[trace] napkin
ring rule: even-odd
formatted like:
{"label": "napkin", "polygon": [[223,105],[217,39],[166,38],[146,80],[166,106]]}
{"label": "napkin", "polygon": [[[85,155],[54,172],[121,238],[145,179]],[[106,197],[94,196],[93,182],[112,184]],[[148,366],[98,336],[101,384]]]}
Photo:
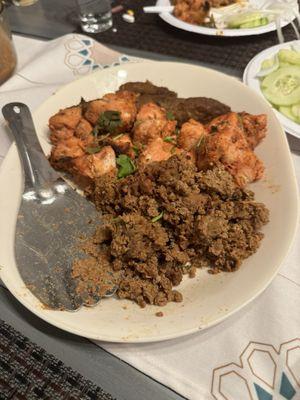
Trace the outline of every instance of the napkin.
{"label": "napkin", "polygon": [[[220,400],[267,400],[300,399],[300,234],[298,233],[294,245],[273,282],[257,299],[224,322],[214,327],[183,338],[156,343],[142,344],[116,344],[96,342],[100,346],[188,399],[195,400],[215,399]],[[129,62],[134,59],[110,50],[91,39],[82,35],[67,35],[53,41],[45,42],[14,36],[19,61],[17,70],[13,77],[0,88],[0,108],[9,101],[24,101],[33,109],[36,107],[61,85],[91,72],[97,68],[104,68],[116,63]],[[3,120],[0,116],[0,157],[5,155],[11,142],[3,132]],[[292,155],[298,180],[300,183],[300,155]]]}

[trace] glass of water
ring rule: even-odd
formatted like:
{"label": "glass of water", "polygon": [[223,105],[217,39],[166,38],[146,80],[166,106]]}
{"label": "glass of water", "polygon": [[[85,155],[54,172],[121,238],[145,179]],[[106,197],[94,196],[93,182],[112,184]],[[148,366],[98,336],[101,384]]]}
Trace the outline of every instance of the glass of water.
{"label": "glass of water", "polygon": [[80,17],[81,27],[84,32],[95,33],[102,32],[112,27],[111,0],[77,0],[79,11]]}
{"label": "glass of water", "polygon": [[34,4],[39,0],[13,0],[13,4],[17,6],[29,6]]}

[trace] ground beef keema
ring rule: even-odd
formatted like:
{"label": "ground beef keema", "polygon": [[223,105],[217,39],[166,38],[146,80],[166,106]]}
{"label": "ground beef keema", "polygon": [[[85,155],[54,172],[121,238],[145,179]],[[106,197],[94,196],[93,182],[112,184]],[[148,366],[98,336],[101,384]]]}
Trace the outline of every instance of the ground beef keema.
{"label": "ground beef keema", "polygon": [[264,205],[254,201],[253,193],[237,187],[230,174],[226,172],[222,166],[216,166],[209,170],[198,172],[193,164],[183,156],[173,156],[169,160],[148,165],[143,169],[124,179],[116,180],[112,175],[105,175],[97,179],[94,188],[88,195],[104,215],[105,223],[99,227],[92,241],[99,254],[104,253],[108,258],[113,270],[120,275],[118,297],[136,301],[142,307],[151,304],[162,306],[171,301],[182,301],[182,295],[172,287],[179,285],[184,273],[189,273],[191,277],[195,276],[195,267],[207,267],[211,273],[236,270],[244,260],[256,251],[263,237],[260,228],[268,222],[268,211]]}

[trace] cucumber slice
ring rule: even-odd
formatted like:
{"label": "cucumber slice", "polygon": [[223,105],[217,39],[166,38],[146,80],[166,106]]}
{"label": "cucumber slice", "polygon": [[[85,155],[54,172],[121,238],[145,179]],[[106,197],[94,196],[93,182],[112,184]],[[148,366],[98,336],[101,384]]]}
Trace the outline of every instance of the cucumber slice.
{"label": "cucumber slice", "polygon": [[247,24],[252,22],[255,21],[262,19],[262,14],[259,12],[251,12],[235,16],[230,18],[228,21],[227,27],[230,28],[234,28],[232,29],[239,28],[243,24]]}
{"label": "cucumber slice", "polygon": [[278,53],[278,57],[280,61],[280,62],[287,63],[295,65],[300,65],[300,52],[295,52],[297,51],[286,49],[280,49]]}
{"label": "cucumber slice", "polygon": [[264,17],[245,23],[242,24],[238,27],[241,29],[246,29],[258,27],[265,25],[267,25],[269,22],[268,18]]}
{"label": "cucumber slice", "polygon": [[276,59],[275,58],[272,58],[264,60],[261,64],[261,70],[266,70],[272,68],[275,64],[276,63]]}
{"label": "cucumber slice", "polygon": [[291,64],[287,62],[279,61],[279,67],[288,67],[293,66]]}
{"label": "cucumber slice", "polygon": [[300,103],[300,68],[294,66],[286,67],[280,68],[267,76],[266,76],[262,82],[262,91],[266,98],[272,103],[279,106],[288,106]]}
{"label": "cucumber slice", "polygon": [[300,123],[300,119],[296,118],[292,111],[292,107],[281,106],[280,108],[279,106],[279,112],[280,112],[288,118],[294,121],[295,122]]}

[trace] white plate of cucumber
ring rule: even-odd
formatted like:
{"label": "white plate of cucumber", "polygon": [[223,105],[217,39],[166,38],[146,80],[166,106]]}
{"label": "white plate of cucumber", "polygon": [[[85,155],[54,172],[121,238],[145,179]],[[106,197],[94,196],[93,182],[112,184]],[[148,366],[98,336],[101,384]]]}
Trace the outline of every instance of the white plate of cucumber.
{"label": "white plate of cucumber", "polygon": [[266,98],[266,99],[273,107],[286,132],[296,137],[300,138],[300,40],[289,42],[272,47],[265,50],[260,53],[251,60],[245,70],[243,79],[245,84],[254,89]]}
{"label": "white plate of cucumber", "polygon": [[[158,12],[160,17],[169,24],[177,28],[187,31],[200,34],[212,36],[237,37],[242,36],[258,35],[278,30],[279,33],[281,28],[291,23],[299,14],[299,9],[297,0],[235,0],[234,3],[224,7],[212,8],[213,0],[208,0],[207,3],[210,7],[208,18],[210,22],[208,23],[185,22],[185,20],[175,16],[174,3],[180,3],[189,12],[194,12],[197,7],[199,12],[199,2],[191,0],[187,1],[183,0],[157,0],[156,7],[147,7],[154,10],[146,12]],[[279,19],[276,24],[275,19]]]}

